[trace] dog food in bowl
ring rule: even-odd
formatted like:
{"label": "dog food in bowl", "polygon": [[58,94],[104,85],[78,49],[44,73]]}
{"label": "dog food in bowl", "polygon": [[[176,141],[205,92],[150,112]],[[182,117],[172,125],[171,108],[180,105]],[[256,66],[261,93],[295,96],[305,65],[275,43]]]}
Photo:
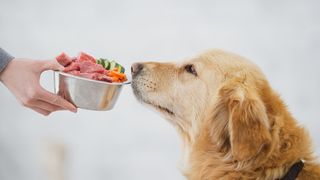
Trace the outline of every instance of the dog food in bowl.
{"label": "dog food in bowl", "polygon": [[77,57],[70,57],[65,52],[56,57],[57,62],[58,62],[65,67],[63,72],[54,71],[54,92],[61,96],[79,108],[91,110],[104,111],[111,110],[114,106],[124,84],[125,85],[130,84],[130,79],[129,81],[124,73],[126,71],[122,66],[114,61],[110,61],[106,59],[96,59],[90,55],[81,51]]}
{"label": "dog food in bowl", "polygon": [[77,76],[94,80],[103,81],[112,83],[115,82],[119,83],[124,82],[127,80],[125,73],[124,75],[125,70],[123,66],[114,61],[110,61],[106,59],[101,58],[97,59],[86,53],[82,52],[81,51],[77,57],[71,57],[67,55],[67,54],[63,52],[58,56],[56,58],[57,62],[65,67],[64,72],[67,73]]}

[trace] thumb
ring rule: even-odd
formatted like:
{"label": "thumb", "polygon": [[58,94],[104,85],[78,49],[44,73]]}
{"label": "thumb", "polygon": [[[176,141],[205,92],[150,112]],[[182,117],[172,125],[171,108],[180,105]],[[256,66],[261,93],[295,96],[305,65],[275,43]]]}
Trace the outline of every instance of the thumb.
{"label": "thumb", "polygon": [[43,63],[43,67],[42,71],[53,70],[63,71],[64,67],[61,65],[55,60],[45,60],[43,61],[44,65]]}

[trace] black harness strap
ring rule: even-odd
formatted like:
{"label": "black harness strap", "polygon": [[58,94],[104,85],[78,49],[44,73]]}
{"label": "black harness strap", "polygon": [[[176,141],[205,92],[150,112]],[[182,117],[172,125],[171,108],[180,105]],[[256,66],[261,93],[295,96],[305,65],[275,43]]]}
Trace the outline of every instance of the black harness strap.
{"label": "black harness strap", "polygon": [[304,164],[301,160],[300,161],[294,164],[289,170],[286,175],[282,178],[280,179],[283,180],[295,180],[303,168]]}

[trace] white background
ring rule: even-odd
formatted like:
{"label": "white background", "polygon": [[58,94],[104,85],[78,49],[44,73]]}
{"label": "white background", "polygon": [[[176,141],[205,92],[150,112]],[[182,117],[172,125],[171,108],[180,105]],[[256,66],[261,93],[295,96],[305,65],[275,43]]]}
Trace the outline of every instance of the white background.
{"label": "white background", "polygon": [[[293,114],[302,125],[308,128],[315,144],[316,154],[320,155],[319,121],[320,109],[320,20],[320,1],[274,1],[253,0],[235,1],[218,1],[160,0],[156,1],[146,0],[131,1],[127,0],[105,1],[101,0],[75,1],[57,0],[53,1],[37,0],[0,0],[0,46],[16,57],[25,57],[39,59],[48,59],[53,58],[62,51],[75,55],[80,49],[97,57],[115,58],[128,69],[133,62],[142,60],[171,61],[182,60],[212,48],[220,48],[235,52],[252,60],[262,68],[275,90],[279,92]],[[137,180],[175,180],[184,179],[177,168],[180,151],[180,141],[173,127],[159,116],[139,104],[133,96],[129,85],[124,88],[115,108],[108,112],[98,112],[81,110],[76,114],[68,112],[60,112],[44,117],[22,107],[4,86],[0,84],[0,180],[43,180],[48,178],[46,163],[48,144],[62,144],[65,148],[65,180],[122,180],[126,179]],[[42,83],[47,89],[52,89],[52,73],[44,73]]]}

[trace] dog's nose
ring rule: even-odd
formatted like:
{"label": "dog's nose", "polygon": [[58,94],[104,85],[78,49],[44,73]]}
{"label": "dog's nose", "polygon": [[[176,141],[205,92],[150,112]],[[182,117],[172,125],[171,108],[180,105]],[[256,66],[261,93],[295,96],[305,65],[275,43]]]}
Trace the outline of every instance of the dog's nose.
{"label": "dog's nose", "polygon": [[132,63],[131,70],[131,75],[133,76],[138,74],[143,68],[143,64],[139,63],[134,63],[133,65]]}

